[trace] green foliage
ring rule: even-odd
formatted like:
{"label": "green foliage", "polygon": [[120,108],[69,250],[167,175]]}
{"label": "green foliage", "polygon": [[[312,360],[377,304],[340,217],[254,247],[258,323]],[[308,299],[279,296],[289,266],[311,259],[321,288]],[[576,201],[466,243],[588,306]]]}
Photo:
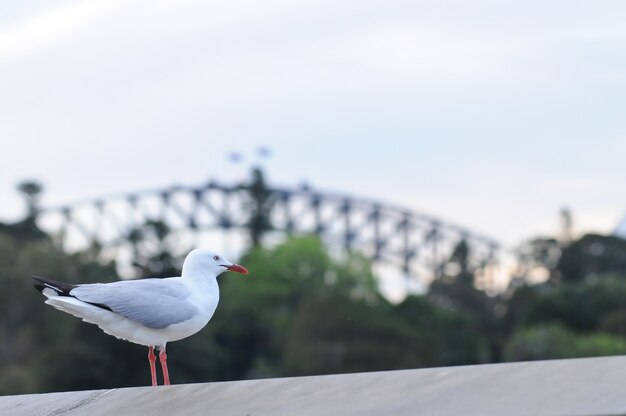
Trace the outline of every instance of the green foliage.
{"label": "green foliage", "polygon": [[488,361],[500,361],[501,349],[505,330],[502,325],[502,318],[504,307],[502,297],[493,297],[478,289],[474,286],[475,272],[470,262],[470,249],[465,241],[461,241],[455,248],[450,258],[443,268],[445,273],[440,276],[431,284],[427,298],[433,303],[467,318],[475,331],[474,337],[483,340],[487,347]]}
{"label": "green foliage", "polygon": [[[402,317],[405,322],[413,327],[418,337],[417,341],[421,347],[416,347],[423,357],[428,357],[425,361],[427,366],[474,364],[489,362],[489,344],[487,339],[481,335],[481,323],[478,318],[462,311],[442,307],[433,302],[426,296],[408,296],[396,309],[396,314]],[[425,348],[431,352],[426,353]]]}
{"label": "green foliage", "polygon": [[544,322],[560,322],[564,325],[576,331],[591,331],[599,328],[606,317],[615,311],[626,309],[626,281],[617,277],[606,276],[596,281],[557,285],[548,284],[525,288],[516,292],[509,303],[511,314],[516,313],[516,325],[532,325]]}
{"label": "green foliage", "polygon": [[597,278],[602,275],[613,274],[619,274],[622,278],[626,277],[626,240],[613,236],[606,236],[594,234],[587,234],[563,249],[560,259],[556,267],[557,270],[564,281],[575,281],[575,282]]}
{"label": "green foliage", "polygon": [[224,361],[217,379],[316,374],[475,363],[485,361],[487,349],[482,339],[476,337],[477,323],[460,313],[437,306],[424,297],[410,297],[398,306],[389,304],[378,292],[369,262],[362,257],[354,255],[334,260],[316,237],[298,237],[271,249],[255,248],[242,261],[252,272],[251,277],[241,278],[226,276],[222,282],[222,297],[228,300],[218,311],[211,331],[215,340],[225,349],[232,352],[233,362]]}
{"label": "green foliage", "polygon": [[520,330],[513,335],[506,346],[504,356],[506,361],[521,361],[551,359],[619,355],[626,354],[626,342],[623,338],[601,333],[595,333],[580,335],[558,324],[546,324]]}
{"label": "green foliage", "polygon": [[484,361],[486,348],[481,339],[475,337],[475,328],[469,319],[457,313],[444,310],[432,304],[424,297],[412,296],[397,307],[381,301],[375,308],[362,301],[351,301],[344,296],[328,295],[308,298],[297,311],[286,352],[286,375],[299,375],[382,370],[477,363]]}
{"label": "green foliage", "polygon": [[[621,354],[626,353],[626,281],[622,272],[606,274],[620,267],[622,242],[610,238],[586,237],[562,249],[565,257],[555,260],[556,242],[546,239],[536,246],[532,263],[552,267],[549,284],[513,286],[508,293],[492,297],[474,286],[475,270],[471,262],[471,247],[461,241],[425,295],[409,297],[395,305],[380,296],[369,260],[357,254],[334,257],[316,236],[291,237],[275,247],[253,246],[240,261],[252,272],[247,277],[228,273],[220,277],[221,303],[207,328],[194,336],[168,346],[173,383],[194,382],[483,363],[505,360],[527,360]],[[120,387],[148,384],[147,348],[120,341],[101,332],[98,328],[44,305],[42,296],[32,289],[31,275],[38,274],[68,282],[116,281],[115,265],[97,260],[98,247],[68,256],[29,219],[17,224],[0,226],[0,348],[0,394]],[[169,230],[157,223],[148,223],[134,233],[136,245],[151,232],[161,241],[156,253],[142,263],[147,273],[176,274],[180,259],[172,257],[174,239],[168,238]],[[266,226],[259,223],[258,242]]]}
{"label": "green foliage", "polygon": [[626,309],[617,309],[610,312],[606,313],[600,322],[599,328],[604,332],[620,336],[626,336]]}
{"label": "green foliage", "polygon": [[[49,310],[43,303],[43,299],[32,287],[31,275],[41,273],[53,278],[87,282],[99,280],[104,281],[115,276],[113,265],[103,265],[83,255],[69,256],[62,251],[48,238],[24,238],[15,236],[14,233],[0,232],[0,317],[0,352],[0,394],[39,391],[58,388],[57,377],[65,371],[62,365],[67,350],[81,344],[82,328],[79,321],[63,314]],[[76,335],[80,341],[74,343],[69,340]]]}
{"label": "green foliage", "polygon": [[319,239],[312,237],[298,237],[271,249],[255,247],[240,261],[251,270],[251,276],[240,278],[228,275],[221,278],[221,298],[229,300],[222,304],[216,313],[213,329],[217,342],[228,348],[237,349],[238,353],[232,356],[238,363],[226,363],[225,368],[218,375],[218,379],[225,379],[284,375],[283,358],[292,328],[294,319],[302,305],[309,299],[321,296],[338,296],[349,302],[365,302],[372,307],[382,301],[376,289],[376,284],[367,261],[363,257],[353,256],[340,260],[331,259]]}
{"label": "green foliage", "polygon": [[429,364],[428,356],[420,353],[432,346],[420,344],[418,330],[407,323],[395,317],[390,307],[371,307],[364,302],[351,300],[345,296],[327,294],[310,297],[303,302],[296,312],[288,341],[285,357],[285,375],[325,374],[329,373],[367,371],[424,366]]}
{"label": "green foliage", "polygon": [[248,208],[250,215],[247,225],[250,234],[252,245],[256,247],[260,245],[264,234],[272,229],[271,219],[271,211],[275,203],[275,199],[272,193],[267,186],[263,172],[260,168],[254,168],[252,172],[252,180],[250,184],[243,187],[247,190],[249,195]]}

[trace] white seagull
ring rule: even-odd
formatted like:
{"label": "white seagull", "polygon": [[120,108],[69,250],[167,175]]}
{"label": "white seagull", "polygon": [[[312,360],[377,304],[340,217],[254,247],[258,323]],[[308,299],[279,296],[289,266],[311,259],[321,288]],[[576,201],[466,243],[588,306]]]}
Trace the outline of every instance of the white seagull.
{"label": "white seagull", "polygon": [[36,281],[35,287],[48,298],[45,303],[65,312],[81,318],[86,322],[98,325],[104,332],[118,338],[149,347],[148,356],[153,386],[157,385],[154,346],[158,348],[165,386],[170,384],[167,366],[166,344],[191,336],[201,330],[209,321],[215,312],[219,299],[218,275],[227,270],[248,275],[248,270],[243,266],[231,263],[222,256],[206,250],[196,249],[188,254],[183,264],[182,277],[154,278],[103,283],[73,285],[33,276]]}

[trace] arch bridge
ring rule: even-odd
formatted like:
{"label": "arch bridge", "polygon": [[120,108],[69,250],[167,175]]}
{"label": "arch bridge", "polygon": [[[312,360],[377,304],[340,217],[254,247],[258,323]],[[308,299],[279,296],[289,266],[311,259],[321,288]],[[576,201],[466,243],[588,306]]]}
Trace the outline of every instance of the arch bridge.
{"label": "arch bridge", "polygon": [[[437,218],[373,200],[335,193],[318,191],[307,186],[294,188],[278,187],[256,187],[252,184],[227,184],[212,181],[196,186],[174,186],[157,190],[134,192],[103,198],[97,198],[59,207],[41,209],[36,218],[41,227],[57,236],[65,247],[71,250],[97,247],[126,267],[122,274],[131,275],[132,263],[141,257],[150,255],[169,240],[172,245],[187,250],[204,238],[234,235],[238,245],[247,244],[246,231],[260,218],[265,217],[266,238],[287,234],[317,234],[331,247],[344,251],[357,251],[372,259],[374,264],[402,275],[407,281],[423,285],[444,272],[444,266],[456,246],[463,240],[470,246],[471,263],[477,270],[478,285],[488,289],[494,286],[494,271],[497,267],[501,246],[496,240]],[[147,224],[151,231],[145,232]]]}

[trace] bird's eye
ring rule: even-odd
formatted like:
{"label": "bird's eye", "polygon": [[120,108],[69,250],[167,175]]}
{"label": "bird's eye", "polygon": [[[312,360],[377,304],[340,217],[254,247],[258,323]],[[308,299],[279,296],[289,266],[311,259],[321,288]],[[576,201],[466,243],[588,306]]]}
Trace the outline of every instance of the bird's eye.
{"label": "bird's eye", "polygon": [[219,256],[215,255],[217,256],[212,257],[214,258],[214,260],[218,261],[219,260]]}

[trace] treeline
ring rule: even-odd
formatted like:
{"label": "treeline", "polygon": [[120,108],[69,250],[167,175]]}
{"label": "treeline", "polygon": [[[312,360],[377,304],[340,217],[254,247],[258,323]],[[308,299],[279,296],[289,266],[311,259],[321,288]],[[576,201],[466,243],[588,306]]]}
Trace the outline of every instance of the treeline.
{"label": "treeline", "polygon": [[[509,291],[492,297],[475,288],[475,272],[469,263],[471,247],[461,242],[443,268],[444,272],[423,295],[411,295],[398,305],[388,302],[379,292],[369,261],[355,254],[336,259],[316,237],[293,237],[272,248],[256,245],[239,260],[253,272],[247,277],[226,274],[220,277],[221,302],[211,323],[199,334],[171,345],[168,351],[173,383],[198,382],[365,371],[618,354],[626,353],[626,240],[591,234],[565,245],[551,239],[536,239],[525,246],[522,260],[527,270],[542,267],[550,274],[546,283],[529,285],[523,273],[512,281]],[[148,385],[146,349],[105,335],[96,327],[44,305],[41,295],[32,289],[31,275],[36,274],[71,282],[103,282],[117,280],[114,263],[101,263],[94,250],[68,255],[50,237],[41,232],[29,218],[20,224],[0,226],[0,394],[10,394]],[[154,264],[166,258],[168,267],[179,264],[169,253],[160,253]]]}

